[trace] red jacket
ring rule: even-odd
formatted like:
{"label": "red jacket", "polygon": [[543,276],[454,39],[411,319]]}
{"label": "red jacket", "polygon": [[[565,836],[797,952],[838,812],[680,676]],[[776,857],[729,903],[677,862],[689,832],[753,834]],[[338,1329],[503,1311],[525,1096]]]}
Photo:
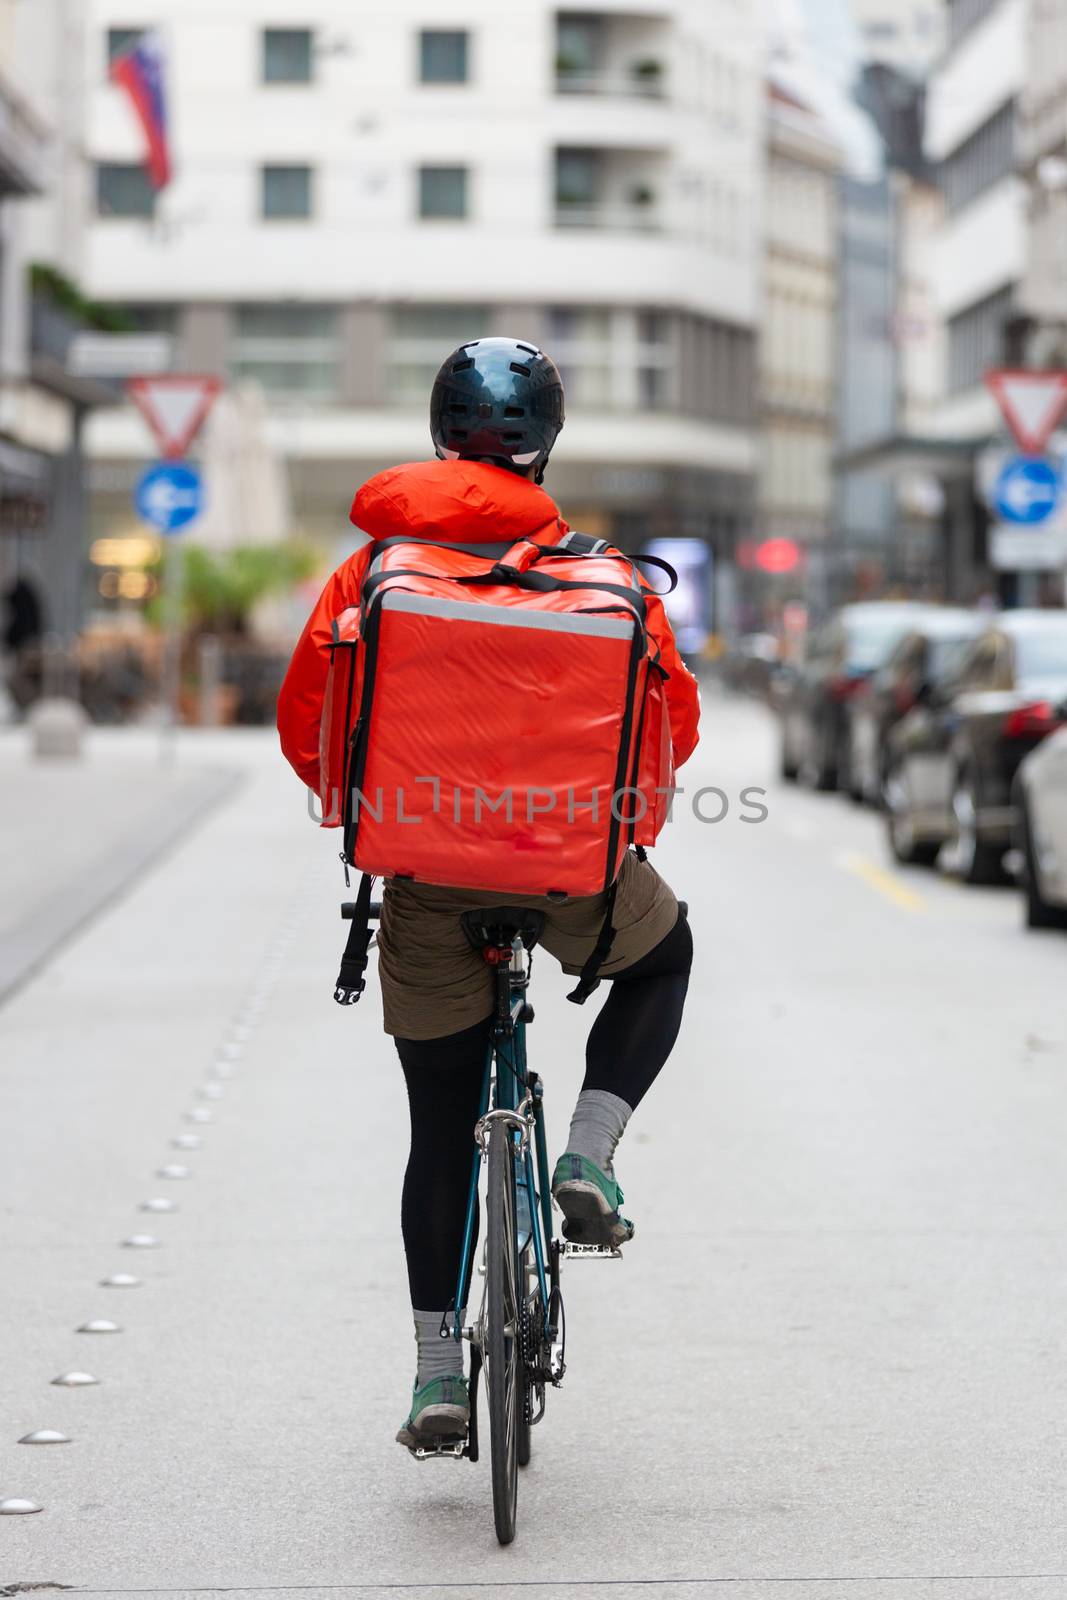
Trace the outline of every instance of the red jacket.
{"label": "red jacket", "polygon": [[[403,534],[461,543],[500,543],[531,537],[541,543],[556,544],[568,530],[549,494],[529,480],[501,468],[477,462],[434,460],[398,466],[374,476],[357,492],[350,519],[374,540]],[[307,787],[319,789],[319,726],[328,666],[327,650],[333,619],[346,609],[358,605],[362,580],[374,552],[373,541],[350,556],[328,580],[297,644],[278,698],[277,722],[283,753]],[[675,767],[689,758],[698,740],[699,701],[696,680],[681,660],[661,600],[649,594],[646,622],[669,675],[667,691]]]}

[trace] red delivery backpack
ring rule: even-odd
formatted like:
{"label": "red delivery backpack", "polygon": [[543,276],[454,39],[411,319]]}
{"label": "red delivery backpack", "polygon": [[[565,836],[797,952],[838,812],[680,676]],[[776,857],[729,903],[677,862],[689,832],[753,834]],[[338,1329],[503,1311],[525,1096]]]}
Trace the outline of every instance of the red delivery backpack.
{"label": "red delivery backpack", "polygon": [[402,536],[380,540],[363,581],[358,606],[335,618],[320,733],[321,798],[324,824],[343,827],[343,861],[364,873],[336,999],[351,1004],[363,989],[371,879],[381,876],[503,894],[567,897],[609,892],[608,912],[596,955],[571,998],[585,1000],[610,945],[614,886],[625,850],[653,844],[669,812],[674,767],[662,667],[646,626],[645,594],[633,560],[601,541],[571,532],[557,544],[466,545]]}

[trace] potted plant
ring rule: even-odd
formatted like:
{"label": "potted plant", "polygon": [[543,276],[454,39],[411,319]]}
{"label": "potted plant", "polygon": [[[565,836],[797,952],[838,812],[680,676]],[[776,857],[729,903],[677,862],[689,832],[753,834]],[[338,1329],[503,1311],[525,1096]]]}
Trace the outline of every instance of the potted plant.
{"label": "potted plant", "polygon": [[663,76],[663,63],[655,58],[642,58],[631,63],[631,76],[646,92],[653,93],[660,92]]}

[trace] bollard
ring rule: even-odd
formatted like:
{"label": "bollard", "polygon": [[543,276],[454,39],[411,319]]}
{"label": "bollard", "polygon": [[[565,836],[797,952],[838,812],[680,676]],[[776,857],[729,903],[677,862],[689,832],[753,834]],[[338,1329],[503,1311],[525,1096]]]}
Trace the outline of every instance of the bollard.
{"label": "bollard", "polygon": [[82,707],[75,700],[56,697],[38,700],[27,717],[31,735],[34,759],[78,759],[83,755],[84,733],[89,721]]}
{"label": "bollard", "polygon": [[201,727],[218,727],[220,720],[220,695],[222,672],[222,646],[218,636],[206,635],[199,640],[198,650],[199,662],[199,719]]}

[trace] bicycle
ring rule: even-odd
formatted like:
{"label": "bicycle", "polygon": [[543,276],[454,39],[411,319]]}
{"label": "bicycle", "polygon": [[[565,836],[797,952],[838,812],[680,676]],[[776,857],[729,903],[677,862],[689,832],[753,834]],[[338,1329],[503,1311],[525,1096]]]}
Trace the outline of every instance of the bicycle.
{"label": "bicycle", "polygon": [[[494,973],[494,1006],[479,1116],[474,1129],[475,1146],[455,1294],[441,1321],[441,1337],[470,1341],[470,1422],[467,1440],[444,1439],[411,1448],[416,1459],[479,1459],[478,1390],[483,1370],[487,1395],[495,1530],[501,1544],[511,1543],[516,1532],[518,1469],[530,1461],[532,1429],[544,1418],[547,1388],[560,1386],[565,1372],[566,1325],[559,1273],[563,1257],[619,1258],[620,1249],[554,1236],[541,1078],[527,1065],[525,1029],[535,1018],[528,996],[533,952],[543,930],[544,914],[534,909],[503,905],[461,913],[463,931]],[[476,1207],[482,1166],[486,1167],[484,1285],[477,1319],[461,1327],[455,1309],[466,1306],[473,1262]],[[381,905],[371,904],[370,917],[377,920]]]}

